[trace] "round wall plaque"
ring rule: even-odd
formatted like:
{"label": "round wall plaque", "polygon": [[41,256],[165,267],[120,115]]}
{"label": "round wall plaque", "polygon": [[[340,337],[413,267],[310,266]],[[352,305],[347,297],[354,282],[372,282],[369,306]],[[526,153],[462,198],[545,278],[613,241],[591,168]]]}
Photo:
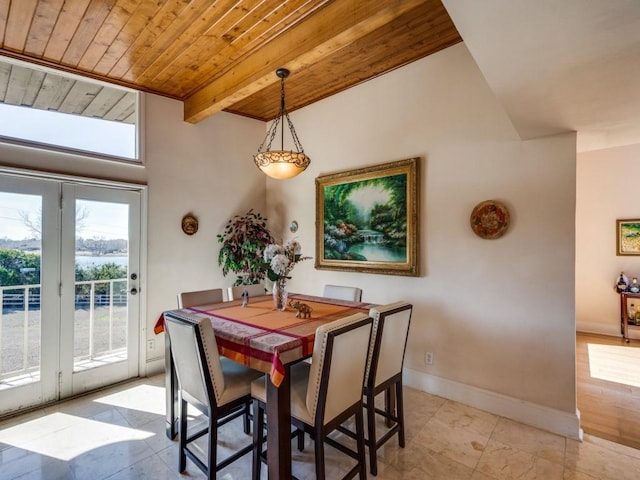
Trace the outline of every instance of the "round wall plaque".
{"label": "round wall plaque", "polygon": [[506,206],[499,202],[490,200],[479,203],[473,210],[470,217],[470,225],[475,234],[484,239],[497,239],[504,235],[509,227],[510,217]]}
{"label": "round wall plaque", "polygon": [[193,214],[188,214],[183,217],[181,225],[184,233],[188,235],[194,235],[198,230],[198,220]]}

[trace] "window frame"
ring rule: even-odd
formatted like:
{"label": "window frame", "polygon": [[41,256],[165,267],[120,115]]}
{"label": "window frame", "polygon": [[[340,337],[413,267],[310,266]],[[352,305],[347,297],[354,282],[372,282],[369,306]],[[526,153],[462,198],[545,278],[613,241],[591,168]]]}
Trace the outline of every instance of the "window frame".
{"label": "window frame", "polygon": [[[95,79],[39,65],[0,55],[0,61],[76,80],[82,82],[95,84],[114,89],[125,91],[134,94],[136,99],[135,105],[134,158],[88,150],[58,145],[3,135],[0,132],[0,143],[44,151],[48,151],[98,160],[122,163],[135,166],[145,166],[144,137],[144,125],[145,97],[143,92],[127,87],[110,83]],[[65,113],[58,113],[62,115],[70,115]],[[26,108],[36,108],[27,106]]]}

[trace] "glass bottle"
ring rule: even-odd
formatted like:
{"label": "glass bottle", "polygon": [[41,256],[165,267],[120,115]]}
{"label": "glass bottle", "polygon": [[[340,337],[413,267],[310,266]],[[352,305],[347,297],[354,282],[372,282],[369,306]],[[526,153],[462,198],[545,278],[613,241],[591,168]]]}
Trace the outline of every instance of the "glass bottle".
{"label": "glass bottle", "polygon": [[637,277],[633,277],[630,285],[629,286],[629,291],[633,293],[639,293],[640,291],[640,284],[639,286]]}
{"label": "glass bottle", "polygon": [[629,307],[627,312],[628,322],[630,324],[635,324],[636,322],[636,313],[637,313],[635,305],[632,302]]}
{"label": "glass bottle", "polygon": [[636,325],[640,325],[640,308],[637,308],[635,312],[635,316],[634,320],[629,323]]}
{"label": "glass bottle", "polygon": [[621,293],[627,290],[628,284],[628,278],[623,274],[625,273],[621,272],[618,278],[616,286],[618,292]]}

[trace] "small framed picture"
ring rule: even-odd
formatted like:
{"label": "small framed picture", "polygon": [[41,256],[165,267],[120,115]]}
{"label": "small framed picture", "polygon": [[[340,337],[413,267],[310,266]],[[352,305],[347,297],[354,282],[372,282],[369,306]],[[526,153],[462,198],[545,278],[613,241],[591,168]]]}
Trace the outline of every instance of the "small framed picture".
{"label": "small framed picture", "polygon": [[623,220],[617,220],[617,256],[626,255],[640,255],[640,219],[625,219]]}

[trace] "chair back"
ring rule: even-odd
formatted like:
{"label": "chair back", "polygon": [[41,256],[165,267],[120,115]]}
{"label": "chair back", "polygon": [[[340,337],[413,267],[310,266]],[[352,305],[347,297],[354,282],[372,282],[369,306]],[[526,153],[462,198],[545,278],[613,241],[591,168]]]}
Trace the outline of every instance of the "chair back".
{"label": "chair back", "polygon": [[223,301],[223,292],[221,288],[217,288],[213,289],[203,290],[197,291],[183,292],[178,295],[178,308],[185,308],[206,305],[219,303]]}
{"label": "chair back", "polygon": [[317,327],[308,384],[306,402],[307,407],[317,424],[325,424],[358,402],[362,402],[362,391],[372,327],[372,319],[363,312]]}
{"label": "chair back", "polygon": [[333,285],[328,284],[324,286],[323,297],[328,298],[358,302],[362,301],[361,300],[362,291],[360,288],[356,287]]}
{"label": "chair back", "polygon": [[243,291],[246,290],[250,298],[253,297],[264,295],[266,294],[266,289],[264,284],[253,284],[249,285],[232,286],[228,288],[228,300],[230,301],[243,298],[241,296]]}
{"label": "chair back", "polygon": [[209,318],[203,318],[197,323],[165,316],[165,325],[171,344],[171,351],[179,384],[180,390],[187,400],[203,411],[209,412],[211,407],[217,405],[225,388],[223,372],[212,326]]}
{"label": "chair back", "polygon": [[370,309],[370,315],[373,319],[373,328],[367,366],[366,382],[367,386],[372,387],[379,385],[402,371],[412,311],[412,305],[405,302],[398,302]]}

